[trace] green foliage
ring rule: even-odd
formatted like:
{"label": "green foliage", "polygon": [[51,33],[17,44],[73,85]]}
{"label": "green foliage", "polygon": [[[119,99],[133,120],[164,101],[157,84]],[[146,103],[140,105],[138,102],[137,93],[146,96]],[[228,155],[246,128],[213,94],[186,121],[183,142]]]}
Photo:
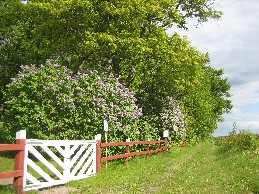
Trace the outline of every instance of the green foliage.
{"label": "green foliage", "polygon": [[[127,1],[123,0],[114,1],[92,0],[71,0],[61,1],[55,0],[49,1],[31,0],[26,6],[18,0],[0,0],[0,75],[0,109],[3,105],[3,94],[6,89],[6,85],[10,83],[10,78],[16,76],[21,69],[21,64],[42,64],[49,59],[53,59],[63,66],[69,67],[74,75],[81,71],[96,70],[101,73],[112,74],[119,79],[118,81],[134,92],[139,104],[143,109],[143,113],[147,122],[155,128],[159,129],[160,134],[164,127],[162,116],[166,106],[166,98],[173,97],[185,119],[184,121],[189,140],[196,141],[209,136],[216,128],[216,121],[221,121],[221,115],[231,109],[230,101],[224,99],[228,96],[229,84],[219,76],[224,72],[205,68],[209,60],[207,55],[201,53],[191,46],[187,38],[182,38],[178,35],[168,36],[165,31],[170,27],[187,28],[187,18],[196,18],[198,23],[205,22],[209,19],[219,19],[222,13],[214,9],[210,0],[195,0],[181,1],[165,0],[161,1],[151,0],[144,1],[138,0]],[[86,120],[87,116],[80,114],[75,117]],[[166,126],[173,131],[173,126]],[[175,134],[171,133],[176,138]]]}
{"label": "green foliage", "polygon": [[[105,119],[109,122],[110,132],[110,141],[123,141],[127,136],[136,139],[145,138],[145,135],[141,133],[143,129],[137,127],[140,123],[138,120],[142,115],[141,109],[136,105],[136,99],[133,92],[118,82],[118,80],[111,75],[104,74],[100,77],[97,71],[89,71],[86,73],[79,72],[75,75],[68,69],[64,66],[60,66],[49,61],[46,65],[39,67],[34,65],[28,66],[22,66],[22,71],[12,81],[8,86],[5,96],[5,110],[2,119],[4,123],[2,135],[9,141],[11,141],[16,131],[22,129],[27,129],[28,138],[53,139],[93,139],[97,133],[102,133],[103,129],[103,120]],[[151,128],[147,124],[145,130],[146,135],[150,135]]]}
{"label": "green foliage", "polygon": [[236,150],[240,151],[249,150],[257,150],[255,149],[259,148],[259,140],[257,136],[248,130],[240,130],[238,134],[237,130],[235,122],[232,130],[227,137],[223,137],[218,139],[216,143],[218,145],[222,147],[222,149],[227,151],[230,150]]}

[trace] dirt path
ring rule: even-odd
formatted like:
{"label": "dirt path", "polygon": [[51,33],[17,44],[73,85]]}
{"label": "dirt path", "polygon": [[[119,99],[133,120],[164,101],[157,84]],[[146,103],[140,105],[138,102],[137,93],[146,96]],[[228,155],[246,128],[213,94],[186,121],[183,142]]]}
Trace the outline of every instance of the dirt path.
{"label": "dirt path", "polygon": [[[79,189],[75,188],[66,186],[56,186],[58,187],[47,188],[39,191],[38,194],[69,194],[71,192],[75,192]],[[13,182],[13,178],[9,178],[7,179],[0,179],[0,185],[4,185],[6,186],[10,185],[11,186]]]}
{"label": "dirt path", "polygon": [[10,178],[6,179],[0,179],[0,185],[11,185],[13,182],[13,178]]}
{"label": "dirt path", "polygon": [[69,194],[71,192],[75,192],[79,189],[76,188],[64,186],[58,186],[60,187],[55,187],[48,189],[46,189],[39,191],[39,194]]}

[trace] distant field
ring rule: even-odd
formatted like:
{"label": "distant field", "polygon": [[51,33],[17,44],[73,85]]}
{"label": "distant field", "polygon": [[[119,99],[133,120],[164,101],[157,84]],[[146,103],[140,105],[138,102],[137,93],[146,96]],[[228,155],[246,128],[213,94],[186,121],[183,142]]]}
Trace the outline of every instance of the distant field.
{"label": "distant field", "polygon": [[[103,169],[101,173],[96,176],[90,178],[77,181],[72,181],[66,186],[78,188],[74,193],[116,193],[152,193],[156,194],[183,193],[238,193],[242,194],[249,193],[259,193],[259,183],[258,179],[259,171],[259,156],[258,151],[245,151],[241,152],[233,151],[222,152],[219,147],[215,145],[213,140],[200,143],[196,146],[191,147],[173,148],[167,153],[161,153],[158,155],[152,155],[146,160],[143,158],[137,158],[130,160],[128,167],[120,163],[109,163],[108,170]],[[6,158],[0,156],[0,169],[6,169],[10,162],[4,162]],[[11,193],[11,191],[0,187],[0,193]]]}

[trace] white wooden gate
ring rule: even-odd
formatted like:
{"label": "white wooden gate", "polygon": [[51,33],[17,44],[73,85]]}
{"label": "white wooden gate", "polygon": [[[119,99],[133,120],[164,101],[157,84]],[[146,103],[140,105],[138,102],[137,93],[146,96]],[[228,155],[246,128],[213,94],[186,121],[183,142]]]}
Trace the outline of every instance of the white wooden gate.
{"label": "white wooden gate", "polygon": [[25,152],[24,172],[23,189],[26,190],[38,189],[67,183],[68,181],[86,178],[95,174],[96,174],[96,150],[97,140],[38,140],[26,139]]}

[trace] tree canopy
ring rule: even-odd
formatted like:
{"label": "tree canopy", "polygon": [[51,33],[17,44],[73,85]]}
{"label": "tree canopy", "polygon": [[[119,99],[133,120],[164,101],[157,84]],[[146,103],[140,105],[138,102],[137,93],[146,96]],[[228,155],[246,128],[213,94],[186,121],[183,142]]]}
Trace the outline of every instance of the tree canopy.
{"label": "tree canopy", "polygon": [[205,22],[209,19],[219,19],[223,13],[213,8],[214,0],[131,0],[127,1],[121,0],[112,1],[102,0],[32,0],[23,5],[19,0],[0,0],[0,47],[1,91],[0,100],[3,105],[3,93],[11,78],[18,74],[23,64],[43,64],[49,59],[53,59],[58,63],[71,69],[74,76],[80,71],[92,69],[100,72],[113,73],[121,83],[134,91],[145,116],[149,117],[151,121],[156,122],[158,127],[163,125],[161,116],[169,98],[172,96],[186,116],[186,125],[191,138],[195,136],[202,138],[208,136],[215,130],[217,121],[221,120],[221,115],[231,109],[231,102],[227,99],[229,95],[228,91],[230,87],[226,79],[221,78],[223,71],[209,67],[209,56],[194,49],[186,38],[182,38],[177,34],[170,36],[166,33],[166,29],[173,27],[188,29],[187,18],[196,18],[198,23]]}

